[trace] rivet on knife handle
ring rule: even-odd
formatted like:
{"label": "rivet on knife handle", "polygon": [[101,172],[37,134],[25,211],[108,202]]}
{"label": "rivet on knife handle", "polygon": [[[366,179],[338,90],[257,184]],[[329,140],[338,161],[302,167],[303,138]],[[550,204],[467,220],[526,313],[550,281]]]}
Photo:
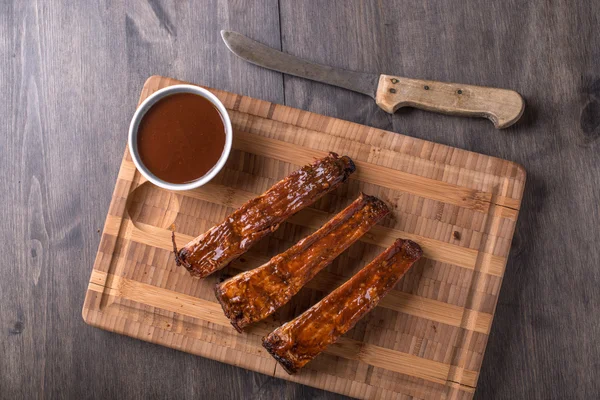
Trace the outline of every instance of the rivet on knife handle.
{"label": "rivet on knife handle", "polygon": [[510,90],[470,85],[405,78],[381,74],[376,95],[376,103],[384,110],[389,113],[394,113],[397,109],[407,106],[447,114],[463,116],[482,117],[489,118],[498,129],[505,128],[515,123],[521,116],[524,110],[524,100],[517,92]]}

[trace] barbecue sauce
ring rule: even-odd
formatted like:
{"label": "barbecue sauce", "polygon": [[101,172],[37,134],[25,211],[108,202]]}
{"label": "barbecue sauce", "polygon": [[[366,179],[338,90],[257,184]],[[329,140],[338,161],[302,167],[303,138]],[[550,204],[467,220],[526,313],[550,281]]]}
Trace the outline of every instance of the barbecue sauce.
{"label": "barbecue sauce", "polygon": [[190,93],[175,93],[164,98],[155,103],[146,113],[139,124],[137,139],[138,152],[142,162],[155,176],[164,181],[176,184],[186,183],[199,179],[211,170],[221,157],[225,144],[225,127],[221,114],[210,101],[201,96]]}

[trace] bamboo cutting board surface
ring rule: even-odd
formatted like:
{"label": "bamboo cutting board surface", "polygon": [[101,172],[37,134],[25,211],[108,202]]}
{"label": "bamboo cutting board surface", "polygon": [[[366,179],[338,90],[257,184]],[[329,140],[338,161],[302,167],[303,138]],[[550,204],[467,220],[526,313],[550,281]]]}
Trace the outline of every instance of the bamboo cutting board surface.
{"label": "bamboo cutting board surface", "polygon": [[[137,172],[126,148],[84,302],[83,317],[87,324],[292,381],[359,398],[471,398],[475,390],[521,202],[525,179],[523,167],[511,162],[227,92],[211,89],[229,110],[234,130],[233,151],[223,171],[206,186],[189,192],[170,192],[153,186]],[[312,280],[292,301],[272,317],[239,335],[230,325],[213,295],[215,283],[236,273],[257,267],[310,233],[357,197],[361,191],[384,199],[393,213]],[[344,185],[296,215],[227,268],[203,280],[192,279],[184,268],[175,265],[170,236],[174,226],[179,247],[225,218],[229,213],[302,165],[331,151],[352,157],[358,169]],[[284,322],[301,313],[355,273],[398,237],[414,240],[422,246],[425,255],[375,309],[335,344],[295,375],[289,376],[261,346],[261,338]],[[140,101],[161,88],[182,82],[154,75],[145,82]]]}

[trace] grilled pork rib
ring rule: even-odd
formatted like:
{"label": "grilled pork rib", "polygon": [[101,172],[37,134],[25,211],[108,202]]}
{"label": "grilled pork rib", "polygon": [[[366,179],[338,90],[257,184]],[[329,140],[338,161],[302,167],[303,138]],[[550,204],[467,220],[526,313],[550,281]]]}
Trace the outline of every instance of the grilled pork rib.
{"label": "grilled pork rib", "polygon": [[263,319],[285,304],[309,281],[321,270],[358,239],[389,212],[388,207],[376,197],[361,194],[359,198],[334,217],[313,234],[303,239],[286,251],[274,257],[261,267],[239,274],[228,280],[216,285],[215,292],[225,314],[230,320],[232,325],[240,332],[248,325]]}
{"label": "grilled pork rib", "polygon": [[276,230],[287,218],[313,203],[345,181],[356,169],[350,157],[330,153],[330,155],[300,169],[277,183],[263,194],[249,201],[230,215],[220,224],[194,239],[178,251],[175,249],[176,263],[185,267],[192,276],[203,278],[224,267],[230,262],[244,253],[254,244],[269,233]]}
{"label": "grilled pork rib", "polygon": [[397,239],[394,244],[382,253],[350,279],[301,315],[278,328],[263,339],[263,345],[289,374],[296,372],[349,330],[367,313],[376,306],[389,290],[393,288],[403,275],[422,255],[422,250],[417,244],[409,240]]}

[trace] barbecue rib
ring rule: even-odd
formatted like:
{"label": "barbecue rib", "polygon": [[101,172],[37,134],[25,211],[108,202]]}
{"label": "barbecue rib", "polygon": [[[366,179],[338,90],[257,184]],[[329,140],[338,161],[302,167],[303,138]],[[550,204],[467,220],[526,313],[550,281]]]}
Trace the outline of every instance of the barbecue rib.
{"label": "barbecue rib", "polygon": [[361,194],[359,198],[334,217],[313,234],[303,239],[286,251],[276,256],[259,268],[239,274],[228,280],[216,285],[215,294],[232,325],[240,332],[245,326],[263,319],[285,304],[312,278],[388,213],[389,209],[382,201],[375,197]]}
{"label": "barbecue rib", "polygon": [[394,287],[407,270],[422,256],[422,250],[417,244],[409,240],[397,239],[394,244],[382,253],[350,279],[304,313],[273,331],[263,339],[263,345],[289,374],[296,372],[355,325],[364,315],[374,308],[390,289]]}
{"label": "barbecue rib", "polygon": [[225,221],[194,239],[178,251],[175,249],[176,264],[184,266],[192,276],[203,278],[224,267],[230,262],[244,253],[254,244],[269,233],[276,230],[280,224],[292,215],[311,204],[346,180],[355,170],[354,162],[347,156],[340,157],[334,153],[300,169],[277,183],[262,195],[251,200],[227,217]]}

